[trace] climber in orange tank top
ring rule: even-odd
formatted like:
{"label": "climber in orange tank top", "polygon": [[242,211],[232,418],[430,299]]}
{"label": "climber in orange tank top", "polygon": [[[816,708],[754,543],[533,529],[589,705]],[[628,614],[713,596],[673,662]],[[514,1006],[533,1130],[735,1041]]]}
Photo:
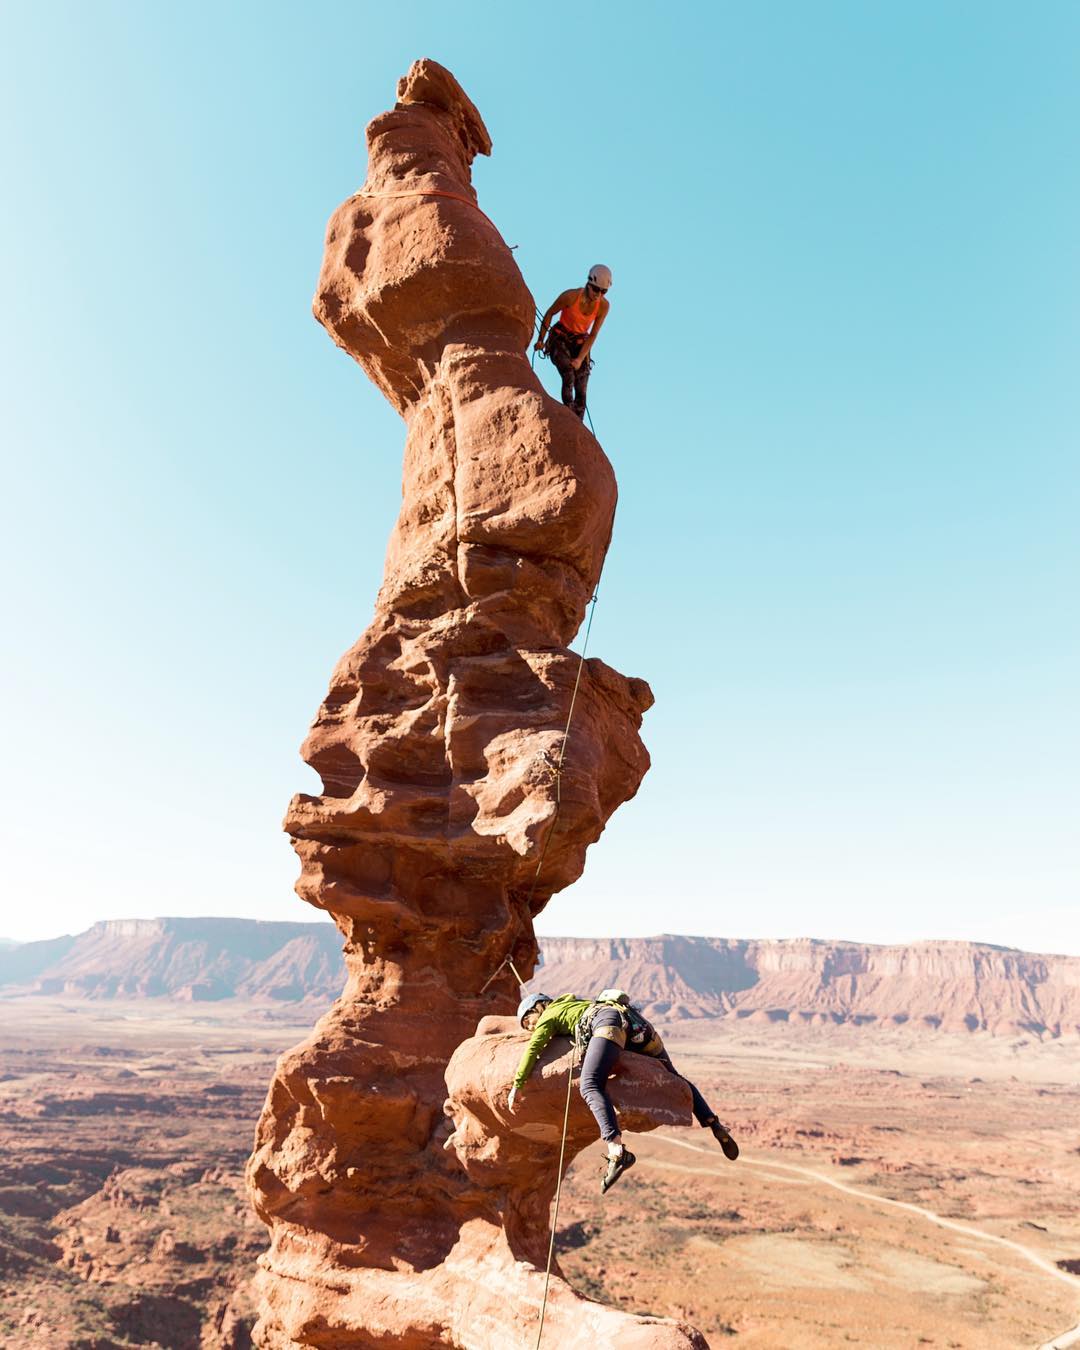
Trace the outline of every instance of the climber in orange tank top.
{"label": "climber in orange tank top", "polygon": [[[583,419],[585,414],[587,385],[592,364],[589,355],[610,307],[605,296],[612,283],[611,271],[606,265],[598,264],[591,269],[585,287],[567,290],[560,294],[544,314],[535,347],[535,351],[546,352],[562,376],[562,401]],[[552,319],[558,310],[558,318],[552,327]]]}

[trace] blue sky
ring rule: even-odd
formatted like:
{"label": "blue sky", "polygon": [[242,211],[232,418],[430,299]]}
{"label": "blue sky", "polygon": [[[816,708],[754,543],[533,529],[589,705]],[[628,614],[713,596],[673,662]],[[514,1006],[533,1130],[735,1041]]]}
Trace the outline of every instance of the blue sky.
{"label": "blue sky", "polygon": [[593,5],[577,14],[502,5],[38,5],[9,12],[0,63],[0,131],[7,210],[0,221],[4,435],[3,813],[7,837],[3,934],[26,939],[79,929],[102,917],[172,913],[317,918],[290,892],[297,868],[279,824],[289,795],[315,781],[295,754],[336,660],[368,623],[399,494],[403,425],[309,316],[326,216],[364,180],[363,128],[417,55],[450,65],[486,117],[495,147],[475,173],[482,203],[512,245],[540,307],[602,259],[616,274],[590,394],[597,430],[620,478],[620,513],[591,637],[591,653],[651,682],[658,699],[644,726],[655,767],[591,852],[584,880],[555,898],[538,926],[545,933],[803,935],[885,941],[961,937],[1080,953],[1077,546],[1080,319],[1080,11],[1072,3]]}

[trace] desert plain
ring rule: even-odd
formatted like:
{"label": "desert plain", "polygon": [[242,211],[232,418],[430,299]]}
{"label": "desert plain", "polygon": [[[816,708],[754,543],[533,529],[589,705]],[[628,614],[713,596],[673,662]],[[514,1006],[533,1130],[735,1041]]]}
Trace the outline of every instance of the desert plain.
{"label": "desert plain", "polygon": [[[778,1025],[727,1018],[677,1022],[665,1029],[675,1061],[702,1088],[743,1146],[733,1165],[701,1129],[666,1130],[630,1140],[640,1161],[604,1199],[599,1193],[600,1146],[577,1157],[563,1190],[557,1229],[558,1263],[578,1290],[629,1310],[677,1317],[701,1328],[711,1345],[806,1350],[847,1345],[1015,1350],[1080,1345],[1080,1097],[1076,1040],[847,1025]],[[189,1006],[172,1000],[93,1001],[19,995],[0,1001],[0,1346],[90,1350],[247,1346],[255,1313],[248,1283],[266,1237],[247,1202],[242,1172],[276,1057],[308,1031],[319,1009],[240,1002]]]}

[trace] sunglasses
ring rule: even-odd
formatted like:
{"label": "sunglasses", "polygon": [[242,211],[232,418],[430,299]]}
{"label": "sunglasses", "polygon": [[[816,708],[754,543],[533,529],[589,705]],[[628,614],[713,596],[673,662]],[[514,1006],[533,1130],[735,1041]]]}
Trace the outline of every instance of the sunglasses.
{"label": "sunglasses", "polygon": [[601,295],[605,295],[607,292],[607,288],[599,286],[591,282],[587,282],[587,288],[592,290]]}

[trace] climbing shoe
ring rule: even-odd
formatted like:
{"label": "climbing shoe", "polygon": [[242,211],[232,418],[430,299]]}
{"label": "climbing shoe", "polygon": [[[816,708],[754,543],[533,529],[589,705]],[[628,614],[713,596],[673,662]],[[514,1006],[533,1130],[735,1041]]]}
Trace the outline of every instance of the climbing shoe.
{"label": "climbing shoe", "polygon": [[601,1182],[601,1193],[605,1194],[615,1183],[636,1161],[636,1156],[624,1147],[621,1153],[607,1159],[605,1170]]}
{"label": "climbing shoe", "polygon": [[709,1123],[709,1128],[720,1145],[726,1157],[734,1162],[739,1156],[739,1149],[737,1144],[724,1126],[714,1117]]}

